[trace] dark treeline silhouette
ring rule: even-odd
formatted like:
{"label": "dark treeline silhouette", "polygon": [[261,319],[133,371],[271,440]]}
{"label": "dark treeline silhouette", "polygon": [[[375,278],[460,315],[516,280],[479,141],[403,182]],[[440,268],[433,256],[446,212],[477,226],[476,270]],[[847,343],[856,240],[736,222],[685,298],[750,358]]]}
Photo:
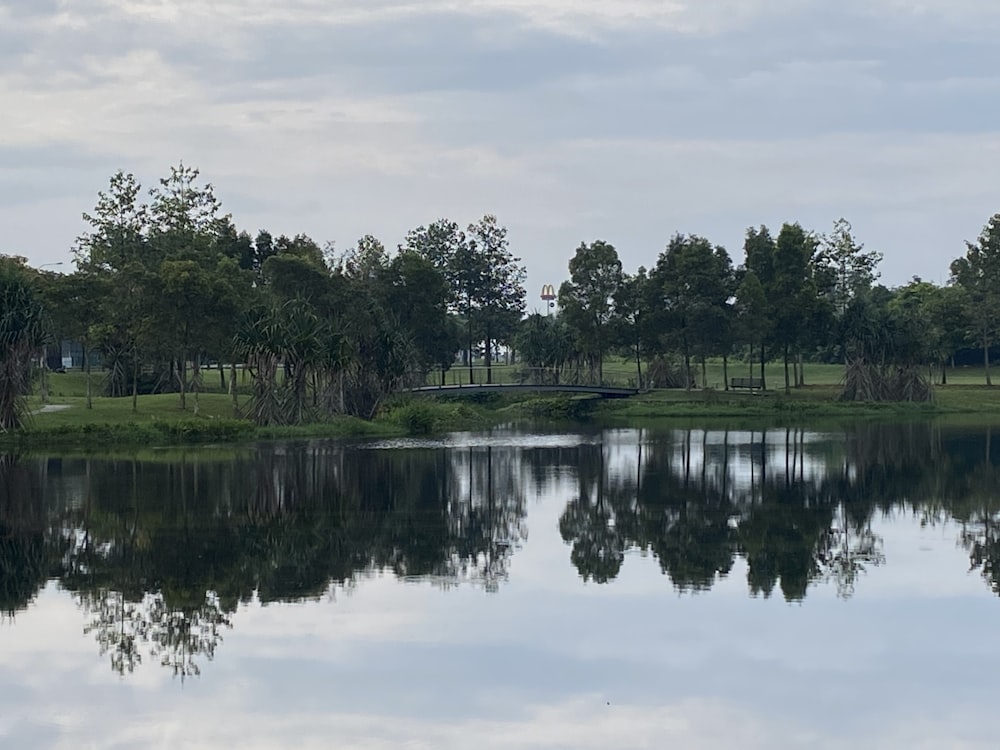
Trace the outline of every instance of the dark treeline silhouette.
{"label": "dark treeline silhouette", "polygon": [[[635,362],[637,386],[690,388],[707,384],[706,358],[722,358],[726,389],[733,373],[766,390],[764,363],[777,359],[784,364],[784,389],[805,385],[805,361],[839,362],[845,364],[844,398],[863,400],[926,400],[935,377],[944,382],[956,356],[979,346],[990,385],[990,354],[1000,322],[1000,214],[951,266],[950,284],[940,287],[917,278],[894,290],[878,285],[880,253],[865,250],[846,220],[838,220],[827,235],[786,222],[775,235],[765,226],[747,230],[742,261],[702,236],[676,234],[646,266],[627,274],[613,245],[602,240],[581,244],[568,264],[569,277],[559,286],[557,315],[525,314],[525,268],[510,249],[506,229],[490,214],[464,228],[447,218],[413,229],[393,252],[370,234],[342,253],[301,234],[290,237],[238,229],[198,170],[181,164],[146,192],[131,173],[117,172],[85,218],[89,229],[75,242],[75,273],[61,274],[29,270],[23,258],[0,257],[0,431],[19,428],[33,357],[62,340],[77,341],[88,378],[88,407],[93,389],[122,398],[157,391],[177,391],[181,407],[198,411],[206,364],[217,364],[220,387],[232,391],[234,413],[262,424],[301,423],[343,413],[371,418],[389,395],[464,363],[474,381],[473,358],[482,357],[486,382],[492,382],[494,360],[502,349],[523,363],[525,380],[601,382],[606,355],[617,352]],[[250,376],[250,404],[238,405],[239,365]],[[96,352],[107,371],[101,383],[92,384],[89,373]],[[39,388],[47,398],[43,367]]]}
{"label": "dark treeline silhouette", "polygon": [[801,601],[813,585],[834,585],[841,596],[850,597],[865,570],[886,563],[877,523],[884,516],[915,515],[924,523],[952,522],[958,525],[958,539],[992,591],[1000,592],[1000,444],[990,431],[969,432],[915,424],[899,426],[861,426],[844,434],[824,435],[799,430],[607,432],[579,444],[387,450],[318,443],[252,448],[221,459],[199,454],[161,460],[5,457],[0,462],[0,611],[14,617],[50,580],[76,598],[90,633],[115,670],[127,674],[146,658],[183,676],[194,674],[215,653],[241,601],[278,602],[325,597],[383,571],[448,587],[470,583],[496,592],[507,577],[511,558],[527,536],[526,498],[549,491],[568,498],[558,526],[570,559],[584,581],[613,582],[633,551],[651,555],[677,591],[706,591],[744,560],[749,593]]}

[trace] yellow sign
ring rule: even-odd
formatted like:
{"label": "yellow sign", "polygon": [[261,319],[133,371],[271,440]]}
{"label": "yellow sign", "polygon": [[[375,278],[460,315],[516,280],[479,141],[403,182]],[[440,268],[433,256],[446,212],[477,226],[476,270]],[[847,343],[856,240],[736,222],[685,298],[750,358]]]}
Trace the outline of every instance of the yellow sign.
{"label": "yellow sign", "polygon": [[550,284],[545,284],[542,288],[541,295],[541,299],[546,300],[554,300],[556,297],[554,286]]}

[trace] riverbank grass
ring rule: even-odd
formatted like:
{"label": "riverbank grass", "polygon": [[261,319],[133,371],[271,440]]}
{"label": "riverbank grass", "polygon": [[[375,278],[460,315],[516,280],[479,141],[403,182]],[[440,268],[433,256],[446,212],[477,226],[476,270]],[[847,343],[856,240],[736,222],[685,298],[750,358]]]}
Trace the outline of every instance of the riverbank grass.
{"label": "riverbank grass", "polygon": [[[787,421],[820,418],[927,418],[945,415],[977,415],[982,418],[1000,418],[1000,386],[991,388],[981,385],[982,369],[971,368],[950,373],[948,386],[936,386],[933,404],[839,402],[841,366],[812,364],[806,367],[807,386],[784,393],[782,368],[773,365],[768,368],[770,391],[724,390],[720,388],[650,391],[629,399],[607,401],[567,396],[511,396],[399,398],[390,402],[374,421],[336,415],[320,423],[286,427],[259,428],[246,419],[234,418],[232,400],[219,384],[198,394],[198,415],[194,415],[194,394],[187,394],[187,409],[181,409],[179,394],[140,395],[134,412],[131,398],[93,397],[90,410],[86,406],[84,373],[51,374],[48,404],[43,405],[37,395],[29,399],[31,422],[25,431],[0,436],[0,447],[39,446],[70,446],[97,449],[106,444],[139,446],[244,441],[259,439],[324,437],[392,437],[480,427],[506,420],[539,419],[574,422],[585,418],[619,424],[635,421],[704,418],[766,418]],[[494,372],[501,382],[513,374],[513,368],[498,366]],[[610,363],[607,369],[624,368],[627,362]],[[248,396],[239,396],[239,407],[246,407]],[[96,391],[102,377],[95,373],[93,383]]]}

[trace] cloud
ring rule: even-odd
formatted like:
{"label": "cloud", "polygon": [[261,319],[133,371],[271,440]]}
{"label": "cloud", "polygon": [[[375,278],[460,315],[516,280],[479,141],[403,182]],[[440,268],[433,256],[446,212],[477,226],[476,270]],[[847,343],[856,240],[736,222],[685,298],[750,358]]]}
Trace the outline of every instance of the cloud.
{"label": "cloud", "polygon": [[990,105],[1000,85],[1000,56],[994,43],[1000,5],[972,0],[943,3],[850,0],[834,5],[818,0],[551,0],[420,0],[326,1],[79,0],[72,3],[16,0],[0,7],[0,149],[17,157],[0,168],[0,211],[9,243],[39,262],[58,260],[82,228],[79,217],[117,168],[135,172],[149,185],[180,159],[201,167],[242,229],[307,234],[345,246],[369,232],[395,246],[409,228],[446,215],[466,224],[489,211],[509,225],[514,249],[528,261],[531,288],[564,278],[566,261],[580,241],[603,237],[619,246],[628,267],[650,266],[673,231],[699,231],[738,254],[744,226],[795,219],[820,230],[845,214],[868,245],[884,250],[886,278],[897,283],[915,273],[938,279],[965,238],[976,234],[999,198],[987,175],[996,160],[996,126]]}

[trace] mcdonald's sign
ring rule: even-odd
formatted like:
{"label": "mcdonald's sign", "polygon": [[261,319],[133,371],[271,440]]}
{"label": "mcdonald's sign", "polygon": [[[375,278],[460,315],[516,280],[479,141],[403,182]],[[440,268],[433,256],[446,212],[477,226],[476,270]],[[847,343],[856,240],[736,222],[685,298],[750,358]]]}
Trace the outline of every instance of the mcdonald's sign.
{"label": "mcdonald's sign", "polygon": [[542,288],[541,295],[541,299],[548,302],[556,299],[556,293],[553,285],[549,284],[545,284]]}

